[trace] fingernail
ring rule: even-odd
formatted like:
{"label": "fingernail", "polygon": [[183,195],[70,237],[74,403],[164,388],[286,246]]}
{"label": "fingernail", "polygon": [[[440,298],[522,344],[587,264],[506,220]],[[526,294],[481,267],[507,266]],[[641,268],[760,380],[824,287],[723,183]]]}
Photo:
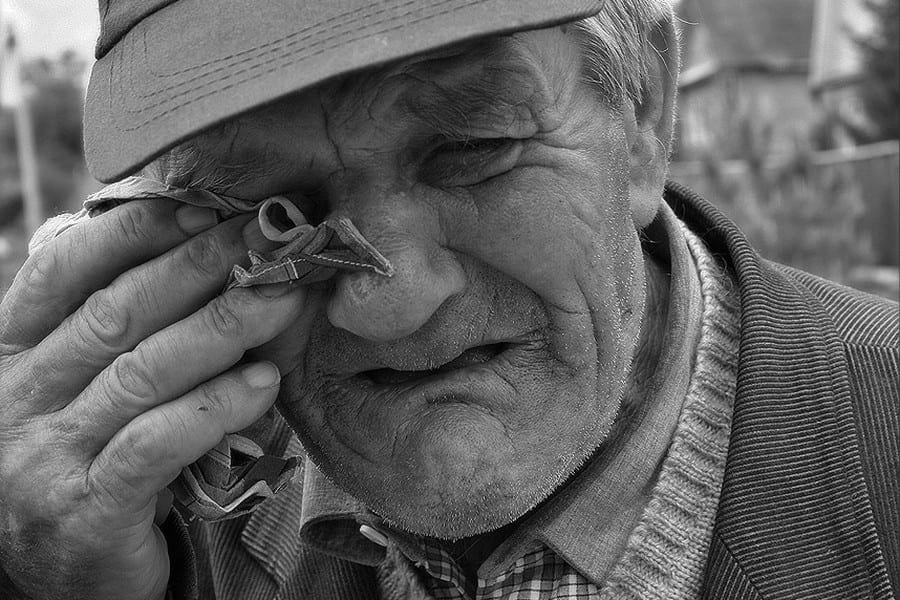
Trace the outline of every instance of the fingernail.
{"label": "fingernail", "polygon": [[278,383],[280,379],[280,375],[278,369],[273,363],[267,362],[260,362],[244,367],[241,372],[246,382],[253,388],[262,389],[271,387]]}
{"label": "fingernail", "polygon": [[177,209],[175,213],[176,221],[183,231],[188,234],[195,234],[205,230],[217,224],[218,220],[216,213],[211,209],[190,205],[186,205]]}

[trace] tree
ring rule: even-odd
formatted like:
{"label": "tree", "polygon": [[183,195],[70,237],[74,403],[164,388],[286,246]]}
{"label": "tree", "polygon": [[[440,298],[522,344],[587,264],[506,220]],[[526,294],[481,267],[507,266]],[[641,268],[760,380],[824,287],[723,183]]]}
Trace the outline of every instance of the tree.
{"label": "tree", "polygon": [[871,235],[864,223],[865,209],[862,188],[850,165],[817,166],[810,142],[800,135],[796,136],[789,152],[773,152],[773,124],[750,114],[741,116],[734,135],[739,154],[736,160],[724,160],[722,154],[711,151],[703,160],[702,185],[695,184],[735,221],[764,257],[837,281],[849,281],[853,267],[872,264],[874,259]]}
{"label": "tree", "polygon": [[860,90],[860,99],[868,121],[866,129],[857,133],[863,142],[872,142],[890,139],[900,139],[900,49],[900,0],[862,0],[866,9],[872,16],[873,28],[870,33],[855,40],[861,51],[864,77]]}
{"label": "tree", "polygon": [[[44,202],[44,214],[48,215],[72,208],[72,194],[81,181],[85,169],[82,146],[82,122],[83,90],[81,79],[86,65],[74,52],[66,52],[54,59],[40,58],[23,63],[22,78],[32,93],[28,96],[37,154],[41,195]],[[21,202],[16,151],[15,130],[11,112],[0,112],[0,184],[0,225],[9,222],[21,211]]]}

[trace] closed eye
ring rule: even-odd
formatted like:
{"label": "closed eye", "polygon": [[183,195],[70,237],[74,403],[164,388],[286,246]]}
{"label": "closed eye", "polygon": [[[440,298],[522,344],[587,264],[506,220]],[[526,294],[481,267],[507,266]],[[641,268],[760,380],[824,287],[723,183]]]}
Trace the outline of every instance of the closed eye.
{"label": "closed eye", "polygon": [[515,165],[521,152],[523,144],[522,140],[510,138],[471,138],[466,140],[450,141],[439,145],[426,156],[420,169],[420,176],[426,182],[433,185],[450,187],[476,184],[510,171]]}

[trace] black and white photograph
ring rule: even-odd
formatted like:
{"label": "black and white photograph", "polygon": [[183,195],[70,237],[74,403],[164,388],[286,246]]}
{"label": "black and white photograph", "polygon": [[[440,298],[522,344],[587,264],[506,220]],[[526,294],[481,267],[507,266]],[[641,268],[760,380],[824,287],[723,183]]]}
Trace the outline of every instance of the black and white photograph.
{"label": "black and white photograph", "polygon": [[900,591],[900,0],[0,0],[0,600],[895,600]]}

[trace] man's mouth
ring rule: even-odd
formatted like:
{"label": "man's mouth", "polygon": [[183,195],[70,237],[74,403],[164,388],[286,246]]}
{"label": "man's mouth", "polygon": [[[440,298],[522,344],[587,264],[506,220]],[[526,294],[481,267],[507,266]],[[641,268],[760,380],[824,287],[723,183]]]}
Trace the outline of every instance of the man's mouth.
{"label": "man's mouth", "polygon": [[376,384],[387,385],[394,385],[414,382],[435,375],[489,362],[510,347],[510,343],[494,343],[470,348],[448,362],[433,369],[408,371],[383,368],[362,372],[358,375]]}

